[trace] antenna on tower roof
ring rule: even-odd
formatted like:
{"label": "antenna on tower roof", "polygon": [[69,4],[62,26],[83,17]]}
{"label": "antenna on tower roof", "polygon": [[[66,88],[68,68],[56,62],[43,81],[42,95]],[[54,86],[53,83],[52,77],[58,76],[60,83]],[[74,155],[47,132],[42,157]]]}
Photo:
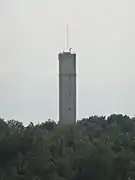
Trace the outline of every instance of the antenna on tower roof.
{"label": "antenna on tower roof", "polygon": [[67,23],[66,30],[66,50],[68,53],[69,49],[69,27]]}

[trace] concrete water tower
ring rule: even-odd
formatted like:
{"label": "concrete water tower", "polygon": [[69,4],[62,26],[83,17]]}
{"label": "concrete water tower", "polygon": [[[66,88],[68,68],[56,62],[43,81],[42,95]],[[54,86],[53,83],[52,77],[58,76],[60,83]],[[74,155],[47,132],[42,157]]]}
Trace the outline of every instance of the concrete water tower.
{"label": "concrete water tower", "polygon": [[59,53],[58,57],[59,61],[59,123],[62,124],[74,124],[76,121],[76,54],[71,52],[71,49],[64,52],[60,53]]}

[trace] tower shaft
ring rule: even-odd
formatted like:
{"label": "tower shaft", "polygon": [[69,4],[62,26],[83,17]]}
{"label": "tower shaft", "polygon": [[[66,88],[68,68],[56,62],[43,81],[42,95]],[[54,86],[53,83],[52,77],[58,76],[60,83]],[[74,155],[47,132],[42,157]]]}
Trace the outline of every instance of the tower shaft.
{"label": "tower shaft", "polygon": [[73,54],[69,52],[59,53],[59,123],[62,124],[74,124],[76,121],[76,54]]}

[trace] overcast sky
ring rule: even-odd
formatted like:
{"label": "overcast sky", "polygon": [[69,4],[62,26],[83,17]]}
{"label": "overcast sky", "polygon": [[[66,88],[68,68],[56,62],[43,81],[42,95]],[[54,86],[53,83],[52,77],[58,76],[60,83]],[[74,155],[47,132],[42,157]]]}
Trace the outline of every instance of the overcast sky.
{"label": "overcast sky", "polygon": [[4,0],[0,0],[0,116],[8,120],[13,118],[17,120],[22,121],[26,124],[30,122],[41,122],[49,119],[58,120],[58,60],[57,56],[58,52],[64,49],[65,33],[65,27],[68,22],[69,28],[70,38],[69,43],[77,55],[77,98],[78,118],[87,117],[93,115],[108,115],[114,113],[121,113],[133,116],[135,115],[135,0],[66,0]]}

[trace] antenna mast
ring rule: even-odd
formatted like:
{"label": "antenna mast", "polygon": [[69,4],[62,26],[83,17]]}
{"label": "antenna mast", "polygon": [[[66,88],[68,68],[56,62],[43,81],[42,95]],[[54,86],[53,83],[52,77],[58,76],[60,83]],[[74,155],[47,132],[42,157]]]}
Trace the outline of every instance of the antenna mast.
{"label": "antenna mast", "polygon": [[67,23],[66,32],[66,49],[68,53],[69,47],[69,27]]}

